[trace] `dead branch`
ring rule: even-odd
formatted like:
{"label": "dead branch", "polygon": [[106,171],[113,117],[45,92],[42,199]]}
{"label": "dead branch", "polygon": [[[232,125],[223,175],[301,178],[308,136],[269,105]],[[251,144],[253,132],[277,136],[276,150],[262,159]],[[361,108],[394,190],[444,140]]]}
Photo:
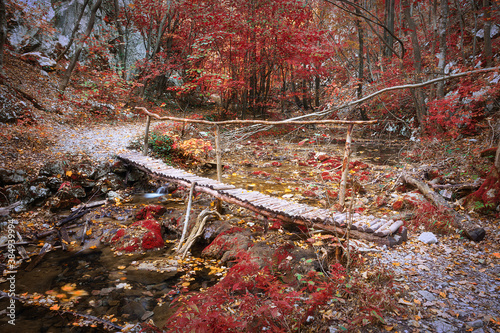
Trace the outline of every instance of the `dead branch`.
{"label": "dead branch", "polygon": [[207,208],[200,213],[197,219],[196,225],[192,229],[185,243],[177,252],[182,254],[182,259],[184,259],[195,241],[203,232],[205,225],[207,221],[211,215],[216,215],[220,220],[223,217],[216,211],[211,211]]}
{"label": "dead branch", "polygon": [[20,205],[21,205],[21,200],[10,205],[5,207],[1,207],[0,210],[0,216],[8,216],[11,210]]}
{"label": "dead branch", "polygon": [[320,124],[347,124],[368,125],[375,124],[379,121],[375,120],[364,121],[344,120],[334,120],[330,119],[318,120],[303,121],[293,120],[273,121],[257,120],[235,120],[215,121],[211,121],[195,119],[180,118],[167,116],[160,116],[154,113],[150,112],[144,107],[135,107],[138,109],[142,110],[145,114],[151,117],[155,118],[159,120],[167,120],[179,122],[190,123],[196,123],[210,125],[219,125],[242,124],[274,125],[291,124],[295,125]]}
{"label": "dead branch", "polygon": [[408,174],[403,174],[402,179],[407,183],[416,186],[423,195],[435,205],[444,207],[453,217],[455,227],[463,231],[465,236],[470,239],[474,241],[478,242],[484,239],[486,232],[485,234],[485,229],[474,223],[468,215],[463,215],[457,212],[439,195],[432,190],[428,185],[421,181],[415,178]]}
{"label": "dead branch", "polygon": [[52,244],[47,242],[47,243],[44,244],[39,253],[37,257],[31,261],[29,265],[25,268],[25,271],[29,272],[35,268],[36,266],[50,250],[52,248]]}

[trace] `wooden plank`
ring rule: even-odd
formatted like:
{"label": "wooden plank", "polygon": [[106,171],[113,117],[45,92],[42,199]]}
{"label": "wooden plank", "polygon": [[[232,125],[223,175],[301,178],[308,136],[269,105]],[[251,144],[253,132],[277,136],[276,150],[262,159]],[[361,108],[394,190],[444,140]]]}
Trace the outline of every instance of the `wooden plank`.
{"label": "wooden plank", "polygon": [[394,220],[390,219],[392,220],[387,221],[374,232],[374,236],[375,235],[380,237],[381,235],[383,236],[386,229],[388,229],[394,222]]}
{"label": "wooden plank", "polygon": [[383,225],[386,223],[386,220],[382,219],[377,219],[373,221],[372,225],[367,228],[366,232],[371,233],[375,232],[377,230]]}
{"label": "wooden plank", "polygon": [[390,224],[387,224],[385,225],[374,233],[374,235],[381,237],[387,236],[394,233],[404,224],[403,221],[399,220],[395,221],[391,220],[389,221],[394,221]]}

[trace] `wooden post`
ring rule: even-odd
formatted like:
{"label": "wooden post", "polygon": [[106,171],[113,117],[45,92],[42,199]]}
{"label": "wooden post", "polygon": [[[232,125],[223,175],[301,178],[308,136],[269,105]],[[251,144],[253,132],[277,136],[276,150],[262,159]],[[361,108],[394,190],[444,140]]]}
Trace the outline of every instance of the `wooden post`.
{"label": "wooden post", "polygon": [[[216,154],[217,174],[217,180],[218,182],[222,182],[222,174],[221,153],[220,132],[220,130],[219,125],[216,125],[215,136]],[[222,208],[222,201],[219,199],[217,199],[216,204],[216,211],[221,214]]]}
{"label": "wooden post", "polygon": [[147,122],[146,126],[144,142],[143,155],[145,155],[146,157],[148,150],[149,132],[149,130],[151,118],[148,114],[147,116]]}
{"label": "wooden post", "polygon": [[344,156],[342,166],[342,175],[340,184],[339,197],[339,202],[344,209],[345,205],[345,199],[347,179],[348,173],[349,161],[349,157],[351,153],[351,133],[353,128],[353,124],[349,124],[347,131],[345,147]]}

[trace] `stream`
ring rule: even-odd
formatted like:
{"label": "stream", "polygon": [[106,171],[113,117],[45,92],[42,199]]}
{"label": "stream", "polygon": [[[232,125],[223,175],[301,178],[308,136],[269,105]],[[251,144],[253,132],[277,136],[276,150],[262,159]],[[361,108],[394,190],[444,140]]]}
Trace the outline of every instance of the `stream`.
{"label": "stream", "polygon": [[[192,249],[192,256],[183,261],[177,260],[172,250],[175,239],[167,240],[165,249],[137,254],[118,254],[98,240],[111,228],[132,223],[129,219],[141,206],[155,204],[165,205],[168,214],[184,215],[185,201],[172,199],[167,193],[138,193],[131,196],[116,213],[94,216],[93,224],[110,225],[96,232],[83,246],[75,246],[72,251],[55,250],[48,253],[38,265],[30,272],[25,271],[27,263],[22,264],[15,275],[15,294],[36,294],[37,305],[29,305],[16,301],[16,326],[7,325],[8,316],[1,316],[0,327],[1,332],[70,332],[103,332],[103,326],[89,327],[93,321],[76,316],[64,315],[47,308],[56,305],[78,313],[102,318],[120,325],[151,320],[159,328],[175,310],[169,305],[179,292],[179,286],[187,281],[187,289],[193,291],[208,287],[216,283],[221,276],[213,273],[213,268],[218,265],[217,261],[198,258],[205,243]],[[304,200],[309,204],[318,205],[318,201],[300,197],[299,187],[304,187],[304,172],[313,172],[297,166],[292,154],[306,154],[312,150],[328,149],[328,154],[342,156],[344,145],[332,145],[310,148],[293,146],[285,147],[279,158],[268,158],[263,165],[259,160],[257,165],[241,166],[224,175],[223,182],[247,189],[291,199]],[[400,146],[377,146],[354,144],[352,157],[373,164],[394,164]],[[0,309],[7,309],[9,299],[1,298]],[[0,284],[1,290],[8,290],[8,281]],[[272,166],[273,161],[280,163],[280,167]],[[213,171],[209,176],[216,179]]]}

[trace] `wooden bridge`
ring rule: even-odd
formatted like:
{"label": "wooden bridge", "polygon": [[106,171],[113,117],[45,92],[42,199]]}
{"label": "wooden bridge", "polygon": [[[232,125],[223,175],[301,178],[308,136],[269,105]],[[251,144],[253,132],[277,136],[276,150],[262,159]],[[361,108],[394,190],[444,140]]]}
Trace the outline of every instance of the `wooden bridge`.
{"label": "wooden bridge", "polygon": [[[346,213],[336,212],[306,205],[263,194],[259,192],[246,190],[208,178],[201,177],[185,171],[168,166],[160,160],[149,157],[133,151],[129,151],[117,156],[120,160],[145,172],[154,177],[190,188],[194,186],[193,191],[205,193],[228,203],[237,205],[270,218],[274,218],[313,228],[335,233],[341,237],[346,234],[348,223],[348,217]],[[372,241],[381,244],[392,246],[400,243],[406,239],[406,232],[400,237],[393,237],[403,225],[403,221],[366,216],[354,213],[350,230],[350,237]]]}

